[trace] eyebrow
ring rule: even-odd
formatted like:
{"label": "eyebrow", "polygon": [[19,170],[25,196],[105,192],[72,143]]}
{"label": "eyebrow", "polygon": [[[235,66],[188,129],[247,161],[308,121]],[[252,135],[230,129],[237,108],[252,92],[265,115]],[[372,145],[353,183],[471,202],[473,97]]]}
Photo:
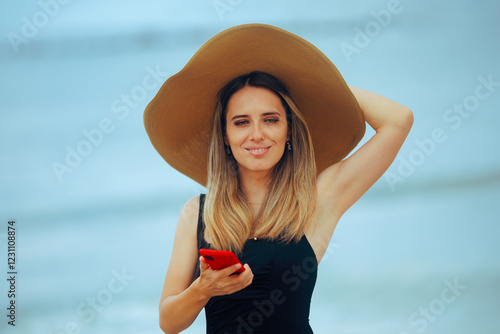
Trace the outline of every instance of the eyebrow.
{"label": "eyebrow", "polygon": [[[266,117],[265,116],[275,115],[281,117],[280,113],[278,112],[266,112],[268,113],[264,113],[260,116]],[[248,115],[234,115],[236,116],[232,117],[231,121],[236,120],[234,119],[249,117]]]}

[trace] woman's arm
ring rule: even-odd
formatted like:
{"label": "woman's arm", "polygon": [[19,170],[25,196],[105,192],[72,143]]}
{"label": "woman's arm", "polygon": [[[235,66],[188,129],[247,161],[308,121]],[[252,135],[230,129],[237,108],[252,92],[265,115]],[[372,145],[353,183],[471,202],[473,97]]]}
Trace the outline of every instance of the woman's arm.
{"label": "woman's arm", "polygon": [[189,327],[212,296],[228,294],[241,290],[252,282],[253,275],[248,265],[244,265],[248,269],[238,276],[229,276],[241,266],[240,263],[221,270],[212,270],[202,257],[200,257],[200,277],[193,281],[194,272],[199,258],[197,242],[197,225],[199,210],[199,196],[189,200],[182,210],[176,230],[172,255],[161,296],[159,309],[160,317],[160,328],[167,334],[176,334]]}
{"label": "woman's arm", "polygon": [[197,246],[197,220],[199,205],[199,197],[195,197],[188,201],[182,211],[176,229],[173,249],[171,259],[168,268],[160,301],[159,314],[160,312],[160,328],[167,334],[180,332],[190,326],[197,316],[208,300],[202,297],[203,295],[197,292],[197,284],[192,284],[194,269],[195,271],[198,257]]}
{"label": "woman's arm", "polygon": [[348,158],[329,167],[320,174],[317,181],[318,191],[318,205],[319,211],[317,236],[323,236],[329,243],[337,222],[347,209],[353,205],[383,174],[392,163],[406,138],[413,123],[413,114],[409,109],[389,99],[374,93],[354,87],[350,87],[361,108],[366,121],[376,132],[374,136]]}

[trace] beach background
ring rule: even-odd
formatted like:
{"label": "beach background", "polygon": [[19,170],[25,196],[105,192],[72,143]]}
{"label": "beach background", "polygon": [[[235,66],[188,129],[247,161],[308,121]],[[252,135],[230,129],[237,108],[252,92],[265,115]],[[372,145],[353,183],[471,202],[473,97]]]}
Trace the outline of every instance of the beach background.
{"label": "beach background", "polygon": [[[231,26],[247,23],[265,23],[284,28],[312,42],[332,60],[349,84],[382,94],[412,109],[415,120],[412,131],[391,168],[342,218],[320,267],[310,315],[311,326],[316,334],[343,333],[445,334],[500,333],[500,143],[498,132],[500,122],[499,1],[376,0],[368,1],[264,1],[256,0],[136,1],[124,0],[96,1],[28,0],[20,2],[3,2],[0,6],[0,223],[0,332],[49,334],[72,333],[162,333],[158,326],[158,302],[171,252],[177,218],[184,203],[205,189],[169,167],[153,148],[142,125],[143,110],[167,77],[179,71],[206,39]],[[15,327],[8,324],[9,290],[7,258],[8,221],[16,221],[16,314]],[[203,311],[186,333],[204,333],[205,325]],[[368,130],[363,142],[374,133]]]}

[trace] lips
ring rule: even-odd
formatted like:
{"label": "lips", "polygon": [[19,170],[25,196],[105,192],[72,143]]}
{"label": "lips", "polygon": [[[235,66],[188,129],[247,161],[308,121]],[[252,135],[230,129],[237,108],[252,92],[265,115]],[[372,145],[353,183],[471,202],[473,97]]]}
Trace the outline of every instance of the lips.
{"label": "lips", "polygon": [[254,147],[246,148],[246,150],[250,152],[252,155],[257,156],[265,154],[270,148],[270,146],[268,147]]}

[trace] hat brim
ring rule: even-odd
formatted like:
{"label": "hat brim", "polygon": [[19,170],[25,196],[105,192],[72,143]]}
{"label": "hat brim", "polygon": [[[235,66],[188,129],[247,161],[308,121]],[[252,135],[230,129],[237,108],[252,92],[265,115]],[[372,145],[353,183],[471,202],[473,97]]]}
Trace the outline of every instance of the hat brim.
{"label": "hat brim", "polygon": [[167,79],[145,110],[144,117],[145,128],[154,147],[169,165],[204,186],[207,184],[207,163],[208,145],[213,117],[219,90],[235,77],[255,71],[261,71],[273,75],[286,85],[306,121],[312,138],[318,174],[327,167],[343,159],[358,143],[365,133],[365,121],[357,101],[333,63],[319,50],[309,42],[289,32],[276,27],[262,24],[248,24],[230,28],[214,36],[201,47],[181,71]]}

